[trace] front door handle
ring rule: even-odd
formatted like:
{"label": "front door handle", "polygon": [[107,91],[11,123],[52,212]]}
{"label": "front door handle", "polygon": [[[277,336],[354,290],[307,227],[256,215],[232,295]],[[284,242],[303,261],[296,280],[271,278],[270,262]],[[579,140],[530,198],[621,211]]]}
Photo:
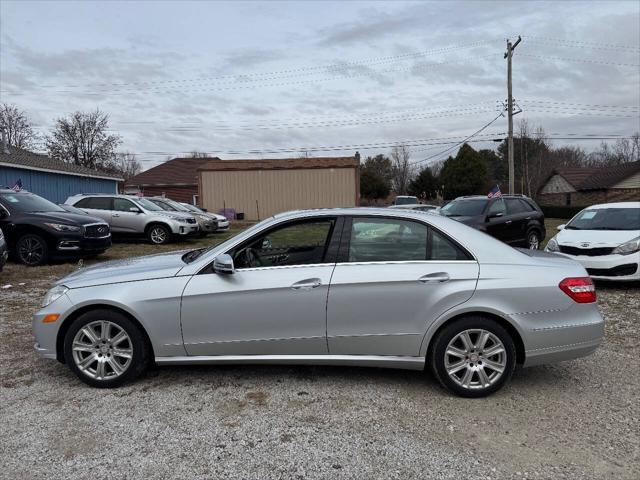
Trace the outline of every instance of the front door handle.
{"label": "front door handle", "polygon": [[508,220],[504,223],[506,224],[507,224],[507,225],[512,223],[512,220]]}
{"label": "front door handle", "polygon": [[446,282],[450,280],[450,276],[445,272],[435,272],[437,273],[428,274],[421,277],[417,280],[421,283],[427,284],[438,283],[442,283]]}
{"label": "front door handle", "polygon": [[311,278],[309,279],[301,280],[291,285],[291,288],[295,290],[310,290],[319,286],[323,284],[319,278]]}

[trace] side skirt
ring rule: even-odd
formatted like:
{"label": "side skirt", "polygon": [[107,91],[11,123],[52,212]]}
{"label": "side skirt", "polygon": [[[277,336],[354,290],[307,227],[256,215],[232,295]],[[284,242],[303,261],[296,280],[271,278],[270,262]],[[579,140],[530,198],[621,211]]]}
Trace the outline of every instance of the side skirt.
{"label": "side skirt", "polygon": [[275,364],[298,365],[324,365],[347,366],[376,367],[416,370],[423,370],[425,366],[425,357],[399,356],[351,355],[220,355],[218,356],[184,356],[156,357],[155,360],[158,365],[192,365],[215,364]]}

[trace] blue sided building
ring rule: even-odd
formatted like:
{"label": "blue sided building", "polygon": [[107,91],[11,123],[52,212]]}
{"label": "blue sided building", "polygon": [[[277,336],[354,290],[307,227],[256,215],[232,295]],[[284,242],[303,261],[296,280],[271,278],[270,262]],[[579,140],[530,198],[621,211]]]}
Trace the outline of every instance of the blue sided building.
{"label": "blue sided building", "polygon": [[0,187],[12,188],[19,180],[24,190],[34,193],[56,203],[63,203],[70,196],[85,193],[118,193],[118,183],[124,180],[117,175],[103,172],[53,159],[48,156],[13,147],[4,150],[0,144]]}

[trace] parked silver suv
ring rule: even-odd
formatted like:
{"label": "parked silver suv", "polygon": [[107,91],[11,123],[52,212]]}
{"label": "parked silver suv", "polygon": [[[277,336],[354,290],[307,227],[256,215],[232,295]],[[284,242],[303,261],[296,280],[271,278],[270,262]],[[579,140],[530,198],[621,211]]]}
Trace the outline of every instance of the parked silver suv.
{"label": "parked silver suv", "polygon": [[70,197],[66,200],[65,204],[74,206],[96,217],[102,218],[110,224],[112,233],[129,234],[144,234],[152,244],[164,244],[170,242],[173,236],[185,237],[191,234],[197,234],[199,230],[196,220],[188,213],[166,211],[147,199],[125,195],[91,194],[83,194]]}

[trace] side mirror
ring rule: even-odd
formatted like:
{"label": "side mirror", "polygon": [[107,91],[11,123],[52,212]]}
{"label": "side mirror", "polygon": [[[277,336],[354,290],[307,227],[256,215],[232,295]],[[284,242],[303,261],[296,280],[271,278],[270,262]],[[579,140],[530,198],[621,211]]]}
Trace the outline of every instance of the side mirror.
{"label": "side mirror", "polygon": [[215,273],[226,274],[233,274],[235,271],[234,264],[233,260],[231,256],[227,254],[221,254],[214,258],[213,269]]}
{"label": "side mirror", "polygon": [[205,208],[201,208],[201,209],[203,212],[207,212],[209,211]]}
{"label": "side mirror", "polygon": [[130,206],[129,211],[135,213],[140,213],[140,210],[138,208],[134,207],[131,207]]}
{"label": "side mirror", "polygon": [[557,230],[560,231],[564,229],[566,225],[567,224],[562,224],[557,226]]}

